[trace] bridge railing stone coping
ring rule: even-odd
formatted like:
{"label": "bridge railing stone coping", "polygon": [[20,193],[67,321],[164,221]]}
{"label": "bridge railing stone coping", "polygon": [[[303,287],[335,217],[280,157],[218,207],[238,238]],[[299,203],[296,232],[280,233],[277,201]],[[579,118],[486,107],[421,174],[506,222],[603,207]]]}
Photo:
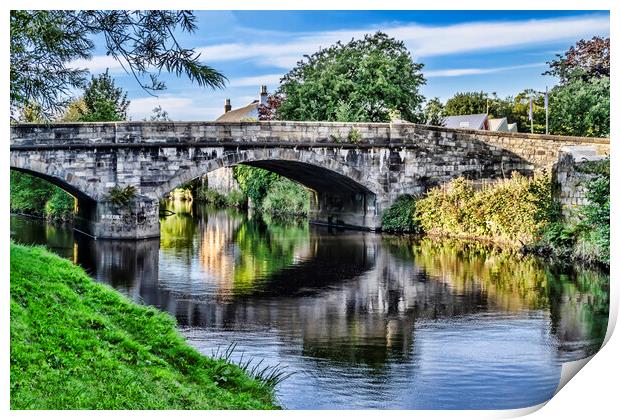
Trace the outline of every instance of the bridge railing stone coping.
{"label": "bridge railing stone coping", "polygon": [[221,122],[199,121],[161,122],[127,121],[129,122],[82,122],[41,124],[29,123],[11,124],[11,146],[43,145],[105,145],[112,144],[193,143],[213,142],[218,143],[228,142],[237,143],[312,143],[350,145],[368,145],[411,144],[421,141],[456,140],[471,138],[476,140],[507,141],[532,140],[557,142],[575,144],[595,144],[606,146],[610,144],[610,138],[598,138],[519,133],[496,132],[483,130],[456,129],[408,123],[354,123],[332,122],[267,121],[253,122]]}

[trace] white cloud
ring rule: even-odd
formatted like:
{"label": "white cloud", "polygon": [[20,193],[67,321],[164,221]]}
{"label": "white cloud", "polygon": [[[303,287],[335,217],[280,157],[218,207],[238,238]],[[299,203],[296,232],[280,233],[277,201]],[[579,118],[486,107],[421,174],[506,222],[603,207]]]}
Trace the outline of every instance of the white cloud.
{"label": "white cloud", "polygon": [[487,68],[471,68],[449,69],[435,70],[425,71],[424,74],[427,78],[440,77],[457,77],[461,76],[485,74],[528,68],[544,67],[547,63],[534,63],[528,64],[511,66]]}
{"label": "white cloud", "polygon": [[573,42],[577,39],[598,34],[608,34],[610,25],[608,16],[589,15],[580,17],[498,22],[479,22],[440,26],[428,26],[416,24],[387,27],[376,27],[353,30],[310,33],[301,35],[289,34],[280,42],[229,43],[203,47],[198,49],[205,61],[212,62],[238,60],[250,60],[258,64],[287,68],[291,67],[306,54],[310,54],[322,47],[326,47],[340,40],[346,42],[353,38],[360,38],[365,34],[380,29],[392,36],[403,41],[415,57],[427,57],[476,51],[507,50],[533,44],[567,40]]}
{"label": "white cloud", "polygon": [[[389,35],[403,41],[415,58],[480,51],[509,50],[523,46],[567,40],[573,42],[578,39],[598,35],[608,35],[610,26],[609,17],[605,15],[587,15],[578,17],[542,19],[522,21],[476,22],[439,26],[413,24],[396,26],[375,26],[350,30],[315,32],[308,32],[300,34],[279,32],[270,34],[269,40],[279,39],[275,42],[236,42],[197,47],[196,51],[201,54],[201,59],[208,63],[238,60],[247,60],[259,65],[276,67],[286,69],[293,67],[306,54],[311,54],[320,48],[329,46],[338,41],[347,42],[352,38],[361,38],[365,34],[380,30],[384,31]],[[96,56],[91,60],[77,60],[75,66],[88,67],[92,72],[104,71],[107,67],[114,71],[122,70],[120,64],[110,56]]]}
{"label": "white cloud", "polygon": [[120,62],[111,56],[103,55],[99,56],[93,56],[91,60],[80,59],[76,60],[71,63],[71,67],[85,68],[94,74],[105,72],[106,69],[109,69],[111,73],[123,72],[123,69]]}
{"label": "white cloud", "polygon": [[278,85],[282,74],[265,74],[267,75],[262,75],[232,79],[229,82],[228,87],[232,88],[241,87],[254,86],[258,89],[259,85]]}
{"label": "white cloud", "polygon": [[152,113],[153,108],[160,106],[168,113],[171,119],[176,120],[212,120],[218,117],[223,111],[223,105],[220,107],[210,107],[197,104],[195,98],[169,95],[162,95],[158,97],[145,97],[132,99],[128,110],[130,115],[133,120],[141,120],[149,117]]}

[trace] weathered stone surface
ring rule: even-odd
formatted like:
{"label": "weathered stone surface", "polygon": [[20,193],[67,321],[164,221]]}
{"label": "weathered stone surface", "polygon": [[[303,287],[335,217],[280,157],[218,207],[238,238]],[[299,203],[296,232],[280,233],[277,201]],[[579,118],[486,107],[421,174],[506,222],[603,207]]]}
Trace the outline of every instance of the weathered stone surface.
{"label": "weathered stone surface", "polygon": [[597,175],[581,171],[579,167],[585,163],[604,159],[604,156],[599,155],[597,149],[591,146],[565,146],[560,149],[559,153],[559,157],[553,168],[553,177],[556,190],[555,194],[559,201],[561,206],[562,215],[568,219],[574,219],[577,207],[589,204],[586,196],[588,183]]}
{"label": "weathered stone surface", "polygon": [[[598,139],[450,129],[411,124],[336,123],[316,122],[258,122],[236,123],[194,122],[124,122],[112,123],[17,124],[11,126],[11,168],[35,174],[55,183],[76,196],[89,210],[89,230],[100,236],[138,238],[158,235],[158,223],[154,203],[179,185],[216,170],[242,163],[265,168],[304,184],[315,192],[311,214],[314,220],[336,222],[373,229],[380,227],[381,213],[400,195],[419,193],[461,175],[471,179],[491,179],[508,176],[514,171],[529,175],[537,168],[550,168],[557,160],[562,146],[590,146],[599,154],[609,154],[609,139]],[[111,209],[107,199],[110,188],[134,186],[137,194],[133,209],[126,209],[123,223],[104,217]]]}

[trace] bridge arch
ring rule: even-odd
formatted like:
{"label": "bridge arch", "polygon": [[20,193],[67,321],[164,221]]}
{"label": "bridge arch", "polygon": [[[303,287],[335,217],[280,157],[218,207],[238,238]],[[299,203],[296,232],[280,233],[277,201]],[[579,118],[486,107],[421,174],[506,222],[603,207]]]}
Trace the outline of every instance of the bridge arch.
{"label": "bridge arch", "polygon": [[53,163],[44,163],[40,161],[31,159],[29,155],[16,155],[11,152],[10,165],[10,169],[20,172],[26,173],[42,179],[62,189],[76,198],[80,201],[90,202],[94,202],[99,198],[95,188],[89,185],[87,181],[71,172],[64,169],[60,166]]}
{"label": "bridge arch", "polygon": [[328,156],[309,149],[272,149],[262,148],[256,149],[238,150],[232,153],[226,153],[219,157],[205,161],[195,161],[190,168],[178,171],[172,178],[155,189],[152,198],[160,199],[179,186],[208,173],[224,167],[229,167],[240,164],[258,167],[266,169],[297,182],[319,193],[362,194],[383,197],[385,191],[379,183],[364,176],[362,171]]}

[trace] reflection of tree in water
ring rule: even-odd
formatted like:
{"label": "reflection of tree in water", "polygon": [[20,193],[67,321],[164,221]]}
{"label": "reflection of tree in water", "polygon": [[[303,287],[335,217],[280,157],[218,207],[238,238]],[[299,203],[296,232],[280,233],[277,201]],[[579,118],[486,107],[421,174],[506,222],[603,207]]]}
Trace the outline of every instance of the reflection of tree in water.
{"label": "reflection of tree in water", "polygon": [[172,251],[178,256],[183,256],[185,261],[190,261],[195,252],[195,246],[194,239],[197,227],[196,219],[193,213],[192,201],[169,200],[163,203],[163,207],[167,210],[173,211],[175,214],[160,218],[160,249]]}
{"label": "reflection of tree in water", "polygon": [[234,235],[234,242],[240,251],[236,257],[233,281],[234,295],[243,295],[255,293],[260,285],[273,274],[301,260],[306,259],[311,251],[309,247],[309,231],[307,223],[291,220],[271,219],[258,214],[247,219],[239,226]]}
{"label": "reflection of tree in water", "polygon": [[[560,350],[564,355],[563,360],[574,360],[588,356],[596,352],[601,347],[606,333],[609,315],[609,276],[600,272],[577,267],[560,269],[556,267],[550,267],[546,270],[549,280],[549,295],[552,331],[558,337],[560,344]],[[583,340],[589,341],[584,349]]]}
{"label": "reflection of tree in water", "polygon": [[[447,283],[456,295],[465,295],[480,291],[492,309],[504,312],[518,312],[530,310],[548,310],[552,323],[552,330],[559,342],[559,350],[568,360],[585,357],[599,349],[605,334],[609,308],[609,276],[599,272],[582,268],[562,269],[552,267],[531,256],[525,256],[475,242],[467,242],[447,239],[442,240],[426,238],[418,241],[392,237],[385,240],[390,250],[401,258],[411,258],[435,281]],[[583,341],[591,343],[584,350]]]}

